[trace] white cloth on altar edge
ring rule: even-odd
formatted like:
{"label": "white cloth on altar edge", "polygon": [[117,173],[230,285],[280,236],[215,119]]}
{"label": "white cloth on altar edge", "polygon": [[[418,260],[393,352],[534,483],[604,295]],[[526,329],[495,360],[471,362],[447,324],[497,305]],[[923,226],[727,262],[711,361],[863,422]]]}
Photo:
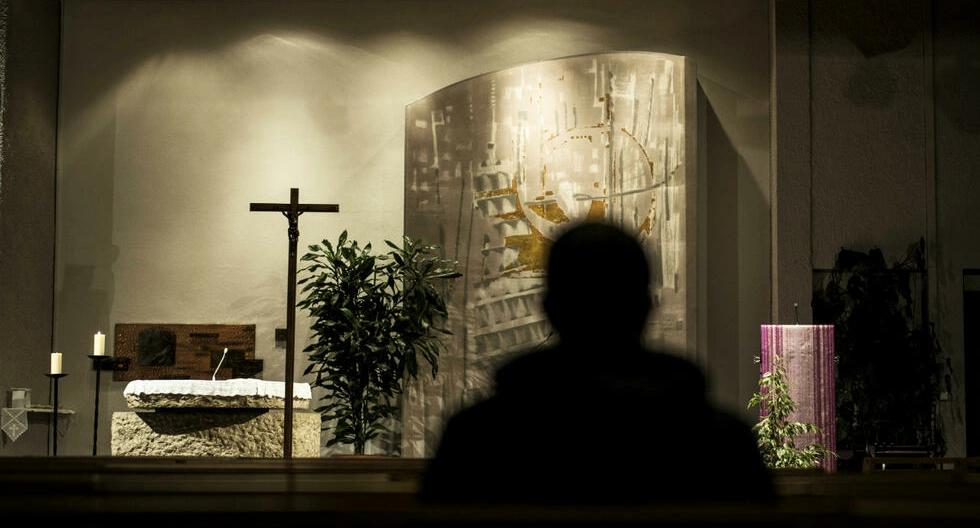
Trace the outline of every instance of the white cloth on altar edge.
{"label": "white cloth on altar edge", "polygon": [[[154,394],[164,394],[235,397],[240,396],[248,396],[271,397],[285,399],[285,383],[280,381],[270,381],[255,379],[201,380],[135,380],[128,383],[124,391],[124,396]],[[311,400],[312,394],[310,385],[306,383],[294,383],[293,395],[294,399]]]}

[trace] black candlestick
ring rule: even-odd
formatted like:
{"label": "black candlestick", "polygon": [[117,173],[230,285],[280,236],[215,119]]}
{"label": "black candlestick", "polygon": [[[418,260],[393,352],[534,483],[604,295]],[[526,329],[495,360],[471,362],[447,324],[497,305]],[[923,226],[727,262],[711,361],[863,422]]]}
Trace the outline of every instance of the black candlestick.
{"label": "black candlestick", "polygon": [[93,361],[94,368],[96,369],[96,380],[93,425],[92,456],[97,456],[98,436],[100,402],[100,388],[101,390],[100,376],[103,362],[108,359],[112,359],[112,356],[100,355],[91,354],[87,356]]}
{"label": "black candlestick", "polygon": [[57,456],[58,426],[59,391],[59,379],[68,375],[64,373],[48,373],[44,375],[53,380],[53,397],[52,428],[53,432],[52,447],[53,456]]}

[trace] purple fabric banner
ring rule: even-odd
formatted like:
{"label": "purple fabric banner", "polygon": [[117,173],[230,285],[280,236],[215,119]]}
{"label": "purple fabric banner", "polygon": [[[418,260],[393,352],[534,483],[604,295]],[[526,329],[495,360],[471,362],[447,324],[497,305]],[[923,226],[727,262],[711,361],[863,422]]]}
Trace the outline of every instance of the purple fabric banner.
{"label": "purple fabric banner", "polygon": [[[834,357],[834,325],[761,325],[761,372],[769,372],[776,354],[784,359],[790,395],[796,404],[796,413],[790,418],[795,421],[812,423],[819,427],[820,433],[799,439],[798,446],[805,446],[817,440],[831,451],[836,451],[836,423]],[[836,458],[828,455],[821,466],[828,472],[836,471]]]}

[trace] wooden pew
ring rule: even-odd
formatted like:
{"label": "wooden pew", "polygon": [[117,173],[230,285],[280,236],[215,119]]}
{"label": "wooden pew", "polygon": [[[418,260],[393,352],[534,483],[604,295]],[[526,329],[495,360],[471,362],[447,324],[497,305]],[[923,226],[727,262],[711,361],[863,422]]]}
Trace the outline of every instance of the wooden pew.
{"label": "wooden pew", "polygon": [[[980,473],[968,471],[880,471],[863,474],[829,474],[801,471],[776,472],[775,479],[780,501],[771,504],[677,503],[636,506],[500,506],[433,507],[417,503],[415,493],[426,461],[417,459],[341,458],[300,460],[141,459],[139,458],[62,458],[0,459],[0,513],[8,515],[29,513],[52,522],[64,522],[76,527],[142,526],[163,524],[177,528],[215,527],[226,528],[313,526],[317,527],[460,526],[771,526],[843,528],[853,526],[980,526]],[[624,478],[635,478],[637,487],[649,476],[624,474]]]}

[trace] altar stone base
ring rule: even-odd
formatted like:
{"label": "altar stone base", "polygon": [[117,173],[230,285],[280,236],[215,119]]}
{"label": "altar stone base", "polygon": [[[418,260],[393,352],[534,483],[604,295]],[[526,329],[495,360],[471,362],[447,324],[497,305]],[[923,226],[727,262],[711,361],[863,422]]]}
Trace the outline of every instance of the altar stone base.
{"label": "altar stone base", "polygon": [[[113,412],[111,428],[112,437],[111,450],[113,456],[263,457],[282,458],[284,411],[259,409],[196,409],[187,411],[175,410],[148,412]],[[321,416],[312,412],[295,412],[293,423],[293,457],[319,457]]]}

